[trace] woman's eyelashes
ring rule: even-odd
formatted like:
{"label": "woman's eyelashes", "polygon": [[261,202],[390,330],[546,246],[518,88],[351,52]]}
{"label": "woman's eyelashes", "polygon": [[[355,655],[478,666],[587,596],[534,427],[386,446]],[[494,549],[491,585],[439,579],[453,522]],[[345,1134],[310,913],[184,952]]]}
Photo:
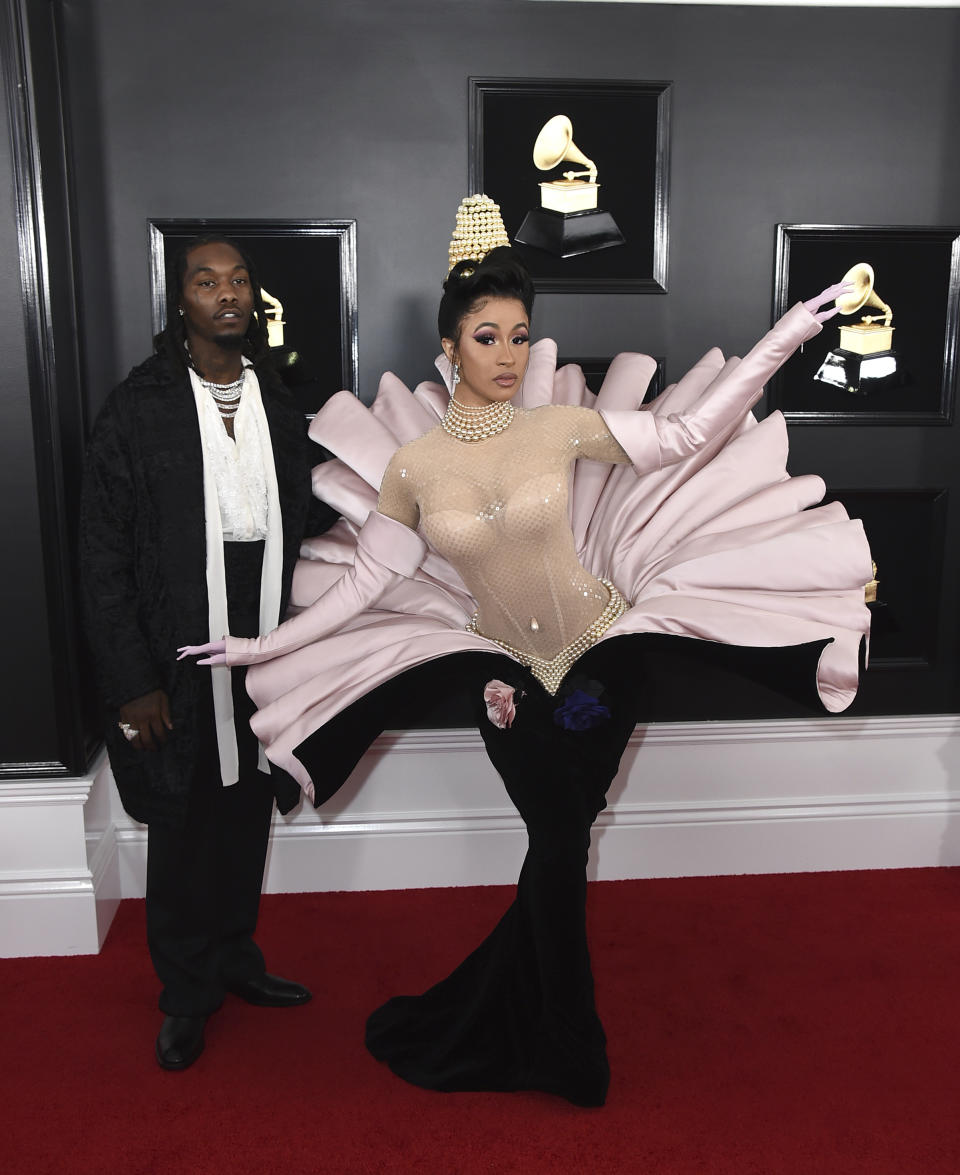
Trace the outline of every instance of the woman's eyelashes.
{"label": "woman's eyelashes", "polygon": [[[472,336],[475,342],[485,345],[495,344],[498,340],[496,335],[489,333],[481,333]],[[519,333],[510,337],[510,342],[514,345],[520,345],[528,343],[529,340],[527,334]]]}

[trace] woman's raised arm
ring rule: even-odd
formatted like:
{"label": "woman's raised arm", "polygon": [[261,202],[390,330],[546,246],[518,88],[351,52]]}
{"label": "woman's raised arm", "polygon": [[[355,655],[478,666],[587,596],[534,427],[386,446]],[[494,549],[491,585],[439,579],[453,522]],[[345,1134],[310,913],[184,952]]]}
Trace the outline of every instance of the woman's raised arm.
{"label": "woman's raised arm", "polygon": [[725,364],[690,408],[681,414],[660,415],[649,411],[600,410],[605,422],[640,474],[656,470],[689,457],[744,416],[763,393],[764,385],[801,344],[819,333],[822,323],[837,313],[836,306],[826,310],[819,309],[850,287],[838,282],[812,298],[791,308],[742,360]]}

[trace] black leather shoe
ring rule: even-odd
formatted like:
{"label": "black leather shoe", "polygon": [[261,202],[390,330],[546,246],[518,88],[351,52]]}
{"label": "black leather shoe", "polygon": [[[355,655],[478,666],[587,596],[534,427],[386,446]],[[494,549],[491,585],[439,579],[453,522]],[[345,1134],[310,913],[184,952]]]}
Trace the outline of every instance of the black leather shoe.
{"label": "black leather shoe", "polygon": [[163,1069],[173,1070],[185,1069],[194,1063],[204,1050],[204,1029],[207,1017],[194,1017],[166,1016],[156,1040],[155,1053],[158,1062]]}
{"label": "black leather shoe", "polygon": [[265,973],[241,982],[225,983],[226,990],[251,1004],[266,1007],[281,1007],[294,1006],[306,1003],[312,998],[311,992],[301,984]]}

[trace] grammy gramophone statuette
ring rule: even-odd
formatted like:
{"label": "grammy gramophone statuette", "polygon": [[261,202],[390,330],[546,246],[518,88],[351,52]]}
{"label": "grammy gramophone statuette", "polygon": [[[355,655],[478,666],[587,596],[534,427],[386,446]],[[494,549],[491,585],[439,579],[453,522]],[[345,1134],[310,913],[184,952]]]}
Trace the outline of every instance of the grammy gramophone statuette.
{"label": "grammy gramophone statuette", "polygon": [[279,299],[261,286],[261,295],[264,305],[269,347],[274,368],[288,386],[295,382],[295,376],[301,374],[295,370],[301,363],[301,355],[297,350],[285,344],[285,329],[286,323],[283,316],[283,306]]}
{"label": "grammy gramophone statuette", "polygon": [[268,335],[268,345],[271,348],[284,346],[284,333],[285,321],[283,317],[283,306],[279,299],[269,293],[261,287],[261,295],[264,305]]}
{"label": "grammy gramophone statuette", "polygon": [[868,306],[882,311],[875,315],[863,315],[857,323],[839,324],[839,346],[829,352],[813,378],[817,381],[842,388],[853,394],[865,395],[877,390],[886,389],[896,382],[897,358],[892,346],[892,308],[879,297],[874,288],[874,270],[870,264],[862,261],[850,268],[841,280],[852,285],[852,290],[834,300],[841,315],[849,316]]}
{"label": "grammy gramophone statuette", "polygon": [[541,207],[528,212],[514,238],[515,242],[539,248],[561,258],[575,256],[626,243],[612,215],[598,208],[597,166],[574,144],[571,119],[561,113],[548,120],[539,133],[533,149],[533,161],[540,171],[549,171],[564,162],[582,165],[586,170],[565,170],[560,177],[540,183]]}

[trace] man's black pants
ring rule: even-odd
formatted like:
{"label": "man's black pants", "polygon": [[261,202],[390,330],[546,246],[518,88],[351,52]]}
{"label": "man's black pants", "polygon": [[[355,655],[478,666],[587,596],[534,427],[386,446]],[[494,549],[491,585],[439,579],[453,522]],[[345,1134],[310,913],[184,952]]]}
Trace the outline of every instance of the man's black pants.
{"label": "man's black pants", "polygon": [[[177,825],[154,822],[149,825],[146,898],[148,944],[155,969],[164,987],[158,1004],[165,1015],[206,1016],[220,1007],[226,984],[262,975],[265,960],[254,940],[274,796],[269,776],[257,770],[258,746],[248,724],[254,708],[245,692],[243,668],[231,671],[241,777],[235,785],[222,786],[210,688],[204,691],[202,730],[208,733],[199,748],[185,822]],[[257,634],[263,543],[226,543],[225,553],[230,631],[237,636]]]}

